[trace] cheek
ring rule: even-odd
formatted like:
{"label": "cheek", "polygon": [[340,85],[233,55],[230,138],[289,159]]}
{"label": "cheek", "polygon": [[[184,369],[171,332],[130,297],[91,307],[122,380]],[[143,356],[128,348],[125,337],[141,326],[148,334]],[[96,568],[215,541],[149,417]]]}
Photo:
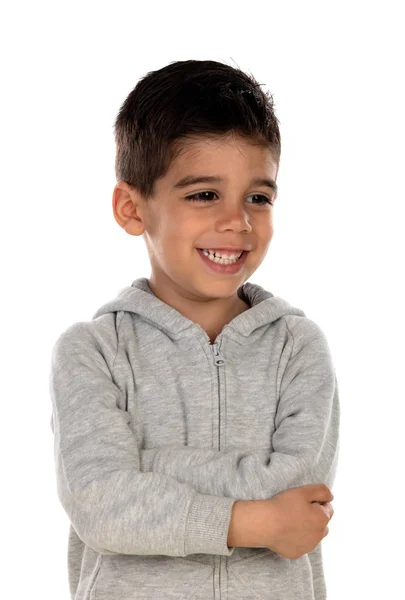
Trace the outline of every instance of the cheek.
{"label": "cheek", "polygon": [[192,245],[197,240],[201,233],[202,227],[204,223],[203,219],[193,218],[188,217],[184,214],[173,214],[169,220],[165,224],[165,232],[167,236],[171,238],[177,245],[181,239],[184,242],[191,242]]}
{"label": "cheek", "polygon": [[264,219],[261,221],[256,223],[258,230],[263,237],[268,237],[272,235],[273,233],[273,220],[272,215],[269,215],[268,218]]}
{"label": "cheek", "polygon": [[161,248],[166,253],[173,257],[174,256],[187,253],[188,246],[193,247],[193,246],[198,238],[194,236],[195,226],[193,227],[190,221],[183,218],[178,215],[171,215],[170,217],[161,221],[159,229],[159,236],[161,244]]}

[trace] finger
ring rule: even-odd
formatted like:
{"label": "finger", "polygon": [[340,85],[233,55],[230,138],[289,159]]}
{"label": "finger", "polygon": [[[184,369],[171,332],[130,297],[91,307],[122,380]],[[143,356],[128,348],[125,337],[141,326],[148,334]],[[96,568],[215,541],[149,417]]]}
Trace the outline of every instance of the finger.
{"label": "finger", "polygon": [[330,520],[332,516],[334,511],[332,506],[330,503],[327,503],[323,504],[319,504],[320,507],[324,513],[328,518]]}

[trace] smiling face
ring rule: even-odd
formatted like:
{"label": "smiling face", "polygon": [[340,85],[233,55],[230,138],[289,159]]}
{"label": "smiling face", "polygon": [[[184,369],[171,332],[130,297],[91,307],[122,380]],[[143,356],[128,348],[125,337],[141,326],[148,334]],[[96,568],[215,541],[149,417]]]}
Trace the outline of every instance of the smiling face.
{"label": "smiling face", "polygon": [[[231,301],[235,304],[236,291],[257,269],[264,259],[273,235],[273,206],[277,187],[253,181],[266,179],[275,182],[279,166],[269,150],[253,144],[238,136],[224,138],[199,136],[196,141],[188,142],[179,156],[174,160],[165,176],[156,181],[155,196],[145,202],[139,194],[123,182],[119,182],[114,191],[114,216],[127,233],[134,235],[143,234],[150,258],[152,273],[150,280],[154,292],[161,297],[171,295],[182,296],[187,302]],[[241,269],[236,273],[228,274],[215,272],[206,265],[197,248],[251,248]],[[200,176],[219,177],[220,181],[192,183],[179,187],[179,182],[186,177],[196,177]]]}

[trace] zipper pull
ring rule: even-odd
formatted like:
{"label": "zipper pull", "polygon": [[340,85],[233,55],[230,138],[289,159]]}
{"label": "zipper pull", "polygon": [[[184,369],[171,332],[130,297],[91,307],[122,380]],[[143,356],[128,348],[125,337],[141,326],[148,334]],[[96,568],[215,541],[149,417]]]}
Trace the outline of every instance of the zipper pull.
{"label": "zipper pull", "polygon": [[214,354],[214,364],[217,366],[221,366],[225,365],[226,361],[220,351],[219,346],[217,342],[215,342],[215,343],[211,345],[212,350]]}

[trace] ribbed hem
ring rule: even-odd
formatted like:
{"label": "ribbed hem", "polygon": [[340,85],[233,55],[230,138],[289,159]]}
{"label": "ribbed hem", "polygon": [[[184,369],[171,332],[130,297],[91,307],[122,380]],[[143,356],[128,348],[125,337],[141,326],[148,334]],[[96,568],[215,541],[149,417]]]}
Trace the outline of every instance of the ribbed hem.
{"label": "ribbed hem", "polygon": [[232,498],[207,495],[196,493],[190,507],[186,522],[184,547],[185,555],[202,553],[207,554],[216,554],[226,556],[231,556],[236,548],[229,548],[227,544],[228,532],[231,520],[233,503],[237,500]]}

